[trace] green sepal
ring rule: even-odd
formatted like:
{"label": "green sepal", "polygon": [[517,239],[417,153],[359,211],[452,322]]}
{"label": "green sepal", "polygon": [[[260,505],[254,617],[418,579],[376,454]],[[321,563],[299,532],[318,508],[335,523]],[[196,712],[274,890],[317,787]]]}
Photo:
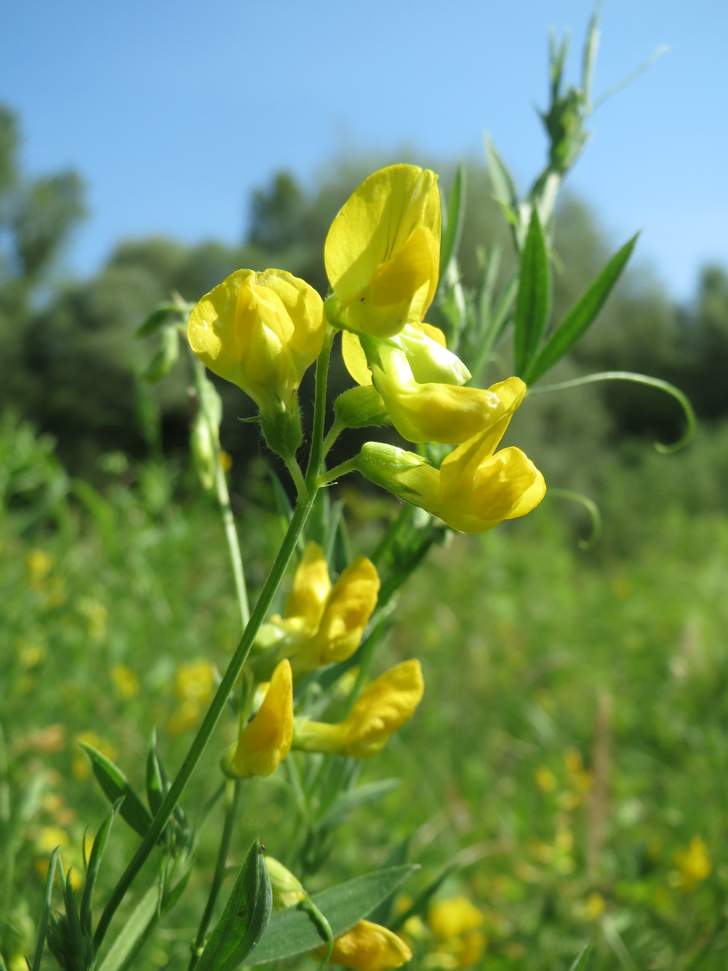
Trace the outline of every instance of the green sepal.
{"label": "green sepal", "polygon": [[571,350],[595,320],[622,273],[631,255],[640,234],[637,233],[614,255],[590,286],[568,312],[559,325],[553,332],[540,352],[527,369],[524,379],[529,385],[534,383],[560,359]]}
{"label": "green sepal", "polygon": [[344,392],[335,399],[334,408],[336,421],[342,428],[359,428],[391,424],[391,420],[380,394],[373,385],[353,387]]}
{"label": "green sepal", "polygon": [[514,321],[514,370],[519,377],[523,377],[537,351],[546,327],[550,306],[550,276],[546,243],[537,209],[534,205],[520,263],[520,274]]}
{"label": "green sepal", "polygon": [[291,411],[281,405],[280,409],[271,415],[265,415],[261,413],[261,427],[266,443],[271,450],[285,459],[293,459],[302,442],[302,432],[300,414],[297,405]]}
{"label": "green sepal", "polygon": [[[342,934],[371,913],[399,887],[419,867],[410,865],[384,869],[346,882],[313,895],[310,899],[326,918],[335,937]],[[320,946],[324,941],[316,923],[308,913],[297,906],[274,914],[258,946],[246,963],[250,966],[296,957]]]}
{"label": "green sepal", "polygon": [[104,793],[113,805],[121,797],[125,797],[120,809],[121,816],[140,836],[144,836],[152,822],[152,818],[140,798],[132,788],[123,772],[109,759],[88,743],[79,742],[91,761],[92,769]]}
{"label": "green sepal", "polygon": [[231,971],[243,963],[259,942],[269,922],[272,906],[272,895],[269,877],[264,858],[264,846],[255,839],[241,868],[228,902],[207,943],[196,967],[196,971]]}

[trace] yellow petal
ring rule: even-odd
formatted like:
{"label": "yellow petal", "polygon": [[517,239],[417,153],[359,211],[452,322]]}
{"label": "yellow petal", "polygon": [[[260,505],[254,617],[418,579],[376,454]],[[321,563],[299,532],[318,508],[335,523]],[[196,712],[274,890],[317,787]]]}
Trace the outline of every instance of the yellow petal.
{"label": "yellow petal", "polygon": [[341,348],[343,360],[350,375],[361,386],[372,386],[372,376],[368,366],[366,356],[358,336],[350,331],[343,331]]}
{"label": "yellow petal", "polygon": [[446,940],[457,937],[468,931],[475,930],[483,924],[483,913],[465,897],[460,896],[436,903],[430,910],[428,916],[428,924],[435,935]]}
{"label": "yellow petal", "polygon": [[368,758],[381,751],[393,732],[411,718],[423,695],[424,685],[419,660],[411,660],[400,664],[385,673],[362,692],[343,724],[346,728],[346,740],[342,752],[354,758]]}
{"label": "yellow petal", "polygon": [[233,273],[200,300],[193,310],[188,324],[188,339],[194,353],[212,372],[244,389],[244,380],[240,367],[242,356],[242,346],[235,327],[235,316],[239,291],[244,282],[254,275],[254,271],[242,269]]}
{"label": "yellow petal", "polygon": [[273,674],[268,691],[259,710],[241,733],[233,759],[233,768],[238,775],[268,776],[275,772],[279,764],[289,753],[293,735],[293,704],[292,673],[289,661],[285,658],[277,666]]}
{"label": "yellow petal", "polygon": [[331,588],[328,567],[323,549],[317,543],[311,542],[307,545],[296,572],[292,591],[286,603],[285,618],[303,618],[307,627],[314,631],[318,629]]}
{"label": "yellow petal", "polygon": [[[395,934],[387,928],[366,920],[361,920],[349,930],[335,939],[330,960],[332,964],[337,964],[358,971],[387,971],[400,967],[412,958],[412,953],[405,943]],[[312,952],[317,958],[324,958],[327,949],[325,945]]]}
{"label": "yellow petal", "polygon": [[412,232],[402,248],[389,260],[377,267],[371,279],[370,290],[372,304],[376,307],[389,306],[413,299],[418,290],[429,283],[436,274],[435,264],[439,253],[433,236],[429,229],[419,225]]}

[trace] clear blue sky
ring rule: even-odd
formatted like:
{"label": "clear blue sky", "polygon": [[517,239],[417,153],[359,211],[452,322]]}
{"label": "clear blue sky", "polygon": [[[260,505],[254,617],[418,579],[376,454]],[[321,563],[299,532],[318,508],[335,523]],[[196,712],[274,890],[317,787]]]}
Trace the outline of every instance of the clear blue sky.
{"label": "clear blue sky", "polygon": [[[543,161],[544,140],[532,107],[545,102],[547,28],[572,28],[571,77],[578,68],[578,50],[591,9],[591,0],[162,0],[3,0],[0,16],[0,98],[21,114],[26,168],[34,174],[72,165],[87,179],[91,214],[75,241],[67,266],[80,274],[97,269],[118,238],[161,232],[189,241],[212,237],[234,242],[242,236],[249,192],[283,166],[312,181],[322,163],[349,147],[388,149],[407,143],[439,157],[480,154],[482,131],[488,129],[523,184]],[[604,0],[596,92],[609,88],[664,42],[673,48],[650,71],[599,110],[593,120],[594,138],[569,183],[592,203],[616,244],[642,226],[641,253],[680,299],[691,295],[699,266],[708,259],[728,263],[728,57],[728,4],[723,0]]]}

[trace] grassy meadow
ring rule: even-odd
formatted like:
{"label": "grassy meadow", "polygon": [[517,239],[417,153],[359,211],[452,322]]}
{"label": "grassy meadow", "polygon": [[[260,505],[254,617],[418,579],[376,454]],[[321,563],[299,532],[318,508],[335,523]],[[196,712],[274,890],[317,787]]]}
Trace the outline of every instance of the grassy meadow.
{"label": "grassy meadow", "polygon": [[[718,429],[678,456],[658,456],[643,442],[604,468],[600,498],[605,527],[599,544],[585,552],[577,543],[589,527],[563,500],[548,500],[531,516],[478,537],[457,536],[438,549],[404,589],[373,673],[413,656],[422,661],[427,692],[417,714],[362,773],[362,780],[401,779],[382,803],[356,809],[334,839],[326,869],[312,881],[312,890],[385,864],[402,841],[422,870],[405,889],[412,896],[454,859],[438,896],[465,895],[483,912],[487,947],[477,966],[486,969],[566,969],[587,939],[595,943],[591,968],[725,968],[728,856],[724,848],[727,740],[728,515],[722,496],[725,434]],[[222,670],[238,639],[238,619],[222,530],[214,504],[201,494],[184,463],[132,463],[118,452],[104,457],[97,487],[66,477],[47,440],[7,417],[0,438],[4,470],[0,527],[0,706],[3,737],[3,813],[22,805],[14,875],[5,868],[5,885],[27,888],[3,933],[30,934],[40,903],[49,849],[61,843],[65,864],[82,869],[83,826],[100,824],[107,807],[76,740],[82,737],[110,755],[142,791],[146,744],[154,725],[167,766],[176,769],[215,685],[210,665]],[[273,778],[249,781],[232,850],[236,864],[255,835],[284,863],[295,836],[295,814],[284,765]],[[259,590],[283,532],[264,470],[253,464],[234,500],[250,592]],[[219,804],[212,808],[200,838],[200,862],[185,896],[136,965],[141,968],[182,967],[214,860],[222,814]],[[348,520],[354,551],[368,551],[397,504],[354,487],[349,493]],[[193,820],[222,778],[216,763],[237,729],[233,715],[224,719],[183,801]],[[112,885],[139,840],[121,821],[114,830],[96,894]],[[454,968],[452,956],[431,949],[414,924],[409,929],[419,968]],[[154,857],[125,907],[127,914],[154,877]]]}

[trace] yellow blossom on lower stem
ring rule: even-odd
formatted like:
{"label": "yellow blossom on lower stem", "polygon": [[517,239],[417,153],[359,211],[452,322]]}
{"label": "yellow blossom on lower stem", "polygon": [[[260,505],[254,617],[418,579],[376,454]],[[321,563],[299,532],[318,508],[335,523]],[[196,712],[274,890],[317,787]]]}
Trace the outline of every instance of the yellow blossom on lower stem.
{"label": "yellow blossom on lower stem", "polygon": [[698,884],[704,881],[711,874],[712,866],[707,845],[700,836],[695,836],[691,840],[687,848],[676,851],[674,858],[678,873],[678,878],[676,882],[680,890],[686,893],[692,892]]}
{"label": "yellow blossom on lower stem", "polygon": [[[360,971],[386,971],[400,967],[412,958],[412,953],[405,943],[395,933],[384,927],[366,920],[361,920],[350,929],[335,939],[329,963]],[[323,945],[311,953],[316,957],[322,959],[326,956],[327,946]]]}
{"label": "yellow blossom on lower stem", "polygon": [[238,740],[222,762],[225,773],[240,777],[251,776],[269,776],[275,772],[279,764],[290,752],[293,728],[293,694],[291,665],[285,658],[276,667],[264,699],[253,719],[245,726]]}
{"label": "yellow blossom on lower stem", "polygon": [[325,724],[302,719],[294,724],[293,747],[307,751],[328,752],[363,759],[369,758],[382,750],[392,733],[411,718],[423,695],[424,685],[419,660],[410,660],[396,666],[377,679],[362,692],[346,719],[336,724]]}
{"label": "yellow blossom on lower stem", "polygon": [[367,478],[405,500],[437,516],[453,529],[468,533],[479,533],[489,530],[504,520],[518,518],[530,512],[543,498],[546,488],[542,474],[519,448],[511,447],[495,452],[510,420],[510,413],[499,420],[491,427],[460,445],[443,460],[438,470],[419,456],[386,444],[374,442],[365,443],[358,458],[358,470]]}

